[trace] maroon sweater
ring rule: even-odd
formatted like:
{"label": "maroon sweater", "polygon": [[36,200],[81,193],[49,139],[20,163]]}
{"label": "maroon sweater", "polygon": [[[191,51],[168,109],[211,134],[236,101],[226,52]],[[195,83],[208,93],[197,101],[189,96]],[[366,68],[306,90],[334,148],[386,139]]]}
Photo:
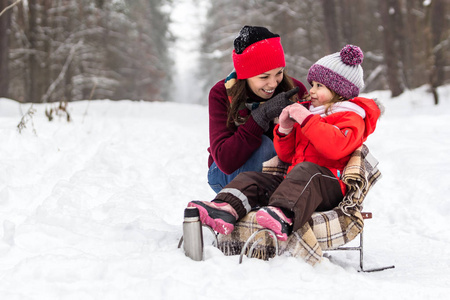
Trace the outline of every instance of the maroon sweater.
{"label": "maroon sweater", "polygon": [[[255,122],[251,115],[246,123],[238,126],[227,127],[228,109],[230,105],[224,83],[225,79],[215,84],[211,90],[209,96],[209,125],[210,147],[207,149],[210,154],[208,162],[208,168],[214,161],[221,171],[227,174],[231,174],[240,167],[248,160],[255,150],[259,148],[262,142],[262,135],[266,134],[273,139],[273,124],[265,134],[262,128]],[[301,82],[293,78],[294,84],[300,87],[298,94],[301,99],[307,91],[305,87]],[[252,93],[249,97],[252,102],[268,101],[259,97]],[[276,94],[280,92],[276,90]]]}

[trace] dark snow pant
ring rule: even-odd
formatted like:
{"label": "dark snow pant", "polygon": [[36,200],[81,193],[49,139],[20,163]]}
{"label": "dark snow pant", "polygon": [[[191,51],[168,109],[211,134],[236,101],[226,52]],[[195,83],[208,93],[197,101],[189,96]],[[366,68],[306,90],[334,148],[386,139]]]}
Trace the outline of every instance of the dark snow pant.
{"label": "dark snow pant", "polygon": [[240,219],[253,209],[262,206],[272,205],[293,212],[294,216],[293,229],[295,231],[302,227],[310,218],[313,212],[330,210],[336,207],[342,201],[343,196],[338,179],[334,175],[329,169],[310,162],[304,162],[297,165],[290,171],[286,177],[258,172],[244,172],[240,174],[220,191],[214,200],[220,200],[228,203],[235,209],[238,214]]}

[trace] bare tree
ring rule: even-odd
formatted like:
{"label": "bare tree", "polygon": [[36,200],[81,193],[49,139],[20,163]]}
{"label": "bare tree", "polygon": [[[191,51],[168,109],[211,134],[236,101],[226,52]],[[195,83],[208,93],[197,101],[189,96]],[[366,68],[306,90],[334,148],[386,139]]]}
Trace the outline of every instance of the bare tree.
{"label": "bare tree", "polygon": [[383,29],[383,47],[384,59],[386,66],[386,73],[389,87],[393,97],[400,95],[404,89],[401,78],[399,64],[400,59],[399,57],[398,34],[396,24],[396,18],[401,18],[398,0],[380,0],[380,12]]}
{"label": "bare tree", "polygon": [[435,104],[439,104],[439,97],[436,88],[443,84],[444,80],[444,68],[445,64],[444,51],[444,45],[442,38],[445,26],[445,8],[444,1],[433,1],[429,10],[430,10],[429,14],[431,20],[430,29],[430,38],[429,45],[430,43],[429,58],[430,63],[429,70],[429,81]]}
{"label": "bare tree", "polygon": [[37,45],[38,41],[38,28],[37,24],[38,20],[38,0],[28,0],[28,18],[29,22],[28,31],[28,35],[27,33],[29,43],[28,56],[28,65],[29,67],[27,75],[28,75],[28,89],[27,102],[32,102],[34,103],[39,102],[40,97],[39,90],[38,92],[39,87],[38,82],[40,78],[40,65],[38,55],[38,49]]}
{"label": "bare tree", "polygon": [[339,40],[339,35],[336,9],[335,0],[322,0],[323,13],[324,17],[324,23],[326,30],[327,52],[331,53],[339,50],[340,45]]}
{"label": "bare tree", "polygon": [[0,20],[0,97],[8,97],[9,95],[9,58],[9,36],[11,21],[11,12],[8,7],[11,7],[11,2],[7,0],[0,0],[0,13],[1,11]]}
{"label": "bare tree", "polygon": [[68,101],[86,99],[94,89],[94,98],[149,100],[162,100],[165,96],[170,80],[171,62],[167,51],[168,19],[162,8],[169,0],[104,1],[76,0],[28,0],[15,7],[12,14],[11,31],[15,33],[10,37],[9,60],[13,70],[8,77],[11,97],[20,101],[35,102],[43,102]]}

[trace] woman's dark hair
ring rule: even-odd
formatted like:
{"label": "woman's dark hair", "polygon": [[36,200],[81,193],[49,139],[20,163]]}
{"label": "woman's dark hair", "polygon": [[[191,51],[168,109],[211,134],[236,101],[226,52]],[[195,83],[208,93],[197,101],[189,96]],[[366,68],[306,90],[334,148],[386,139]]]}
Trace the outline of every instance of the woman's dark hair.
{"label": "woman's dark hair", "polygon": [[[250,115],[244,116],[240,116],[239,112],[242,106],[242,104],[246,102],[248,98],[247,92],[249,89],[246,79],[237,79],[235,84],[232,87],[229,92],[229,97],[231,95],[232,101],[229,107],[227,125],[229,127],[235,125],[245,124]],[[277,93],[286,91],[290,90],[295,87],[294,83],[291,77],[287,75],[286,71],[284,69],[283,74],[283,79],[279,84],[276,89]],[[298,97],[296,93],[291,99],[291,101],[297,101]]]}

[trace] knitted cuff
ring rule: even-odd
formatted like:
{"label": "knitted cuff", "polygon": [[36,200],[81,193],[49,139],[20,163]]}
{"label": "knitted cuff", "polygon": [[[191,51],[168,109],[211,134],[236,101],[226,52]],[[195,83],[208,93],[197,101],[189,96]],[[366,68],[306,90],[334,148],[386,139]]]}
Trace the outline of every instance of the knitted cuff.
{"label": "knitted cuff", "polygon": [[289,128],[285,128],[280,126],[278,128],[278,132],[284,135],[287,135],[292,131],[293,127]]}
{"label": "knitted cuff", "polygon": [[256,123],[262,128],[265,133],[269,128],[269,122],[271,121],[267,120],[267,119],[265,115],[262,111],[260,111],[254,110],[251,115]]}
{"label": "knitted cuff", "polygon": [[311,114],[307,116],[300,125],[302,127],[304,127],[309,120],[315,115]]}
{"label": "knitted cuff", "polygon": [[241,201],[230,193],[218,193],[213,201],[220,200],[228,203],[234,208],[238,215],[240,219],[247,215],[248,213]]}

